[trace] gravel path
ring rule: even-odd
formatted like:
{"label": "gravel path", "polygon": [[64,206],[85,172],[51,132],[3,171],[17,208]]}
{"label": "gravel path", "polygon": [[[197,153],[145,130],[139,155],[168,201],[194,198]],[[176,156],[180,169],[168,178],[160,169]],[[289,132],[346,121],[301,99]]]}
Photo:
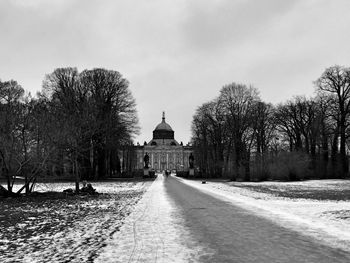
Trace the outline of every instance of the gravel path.
{"label": "gravel path", "polygon": [[96,262],[270,262],[350,262],[350,255],[344,251],[319,244],[316,240],[289,229],[284,228],[267,219],[258,216],[253,212],[214,197],[183,183],[175,178],[170,177],[166,179],[159,176],[139,203],[134,211],[126,220],[121,230],[115,234]]}

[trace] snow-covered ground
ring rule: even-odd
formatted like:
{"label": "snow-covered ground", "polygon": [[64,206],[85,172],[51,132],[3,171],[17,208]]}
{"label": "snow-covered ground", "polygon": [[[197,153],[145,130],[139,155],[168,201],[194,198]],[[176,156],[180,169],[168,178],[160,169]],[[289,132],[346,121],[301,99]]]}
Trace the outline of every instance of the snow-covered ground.
{"label": "snow-covered ground", "polygon": [[[108,239],[117,231],[149,186],[152,182],[99,182],[93,183],[93,187],[102,194],[97,196],[64,196],[56,194],[32,197],[8,198],[0,200],[0,262],[93,262]],[[74,187],[74,183],[50,183],[48,184],[38,184],[36,190],[41,192],[50,191],[60,192],[65,189]]]}
{"label": "snow-covered ground", "polygon": [[[0,262],[119,262],[144,260],[162,262],[196,262],[199,256],[214,252],[207,249],[195,240],[182,214],[181,207],[177,207],[165,191],[161,175],[154,183],[150,182],[94,182],[92,186],[104,195],[97,196],[75,196],[60,198],[54,197],[12,198],[0,200]],[[268,218],[278,224],[318,239],[321,243],[350,252],[350,180],[332,180],[293,182],[269,182],[255,183],[208,181],[205,185],[200,181],[174,178],[213,196],[249,210],[262,217]],[[54,184],[38,184],[36,191],[61,191],[75,186],[71,183],[56,183]],[[138,201],[142,196],[142,202]]]}
{"label": "snow-covered ground", "polygon": [[350,180],[314,180],[298,182],[269,182],[253,183],[227,182],[207,181],[206,185],[200,181],[188,180],[177,178],[185,183],[217,197],[225,200],[255,212],[257,214],[268,218],[285,227],[293,229],[314,237],[320,241],[328,245],[350,251]]}

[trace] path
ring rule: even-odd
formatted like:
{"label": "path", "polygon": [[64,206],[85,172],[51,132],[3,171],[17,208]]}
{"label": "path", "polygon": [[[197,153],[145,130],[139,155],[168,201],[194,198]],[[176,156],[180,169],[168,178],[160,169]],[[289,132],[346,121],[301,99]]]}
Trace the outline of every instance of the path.
{"label": "path", "polygon": [[165,179],[161,176],[158,177],[133,212],[127,219],[120,231],[116,233],[111,241],[104,250],[96,262],[233,262],[346,262],[350,262],[350,255],[345,252],[319,244],[313,239],[277,225],[267,219],[258,216],[251,212],[202,192],[172,177]]}

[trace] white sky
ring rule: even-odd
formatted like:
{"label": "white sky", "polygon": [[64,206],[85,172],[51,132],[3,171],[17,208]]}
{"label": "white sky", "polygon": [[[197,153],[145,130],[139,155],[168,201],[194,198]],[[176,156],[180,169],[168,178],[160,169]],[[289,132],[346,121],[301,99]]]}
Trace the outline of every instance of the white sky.
{"label": "white sky", "polygon": [[282,102],[296,95],[312,95],[314,91],[313,81],[319,77],[325,68],[336,64],[350,66],[350,1],[346,0],[162,0],[121,0],[0,0],[0,80],[15,79],[27,90],[33,93],[40,90],[44,75],[59,67],[75,66],[80,71],[97,67],[116,70],[130,81],[130,87],[136,99],[142,134],[134,140],[142,143],[151,139],[153,129],[161,120],[162,111],[166,111],[166,120],[172,126],[177,140],[187,143],[191,135],[190,129],[192,117],[197,107],[217,96],[222,86],[232,82],[252,84],[259,89],[263,100],[275,103]]}

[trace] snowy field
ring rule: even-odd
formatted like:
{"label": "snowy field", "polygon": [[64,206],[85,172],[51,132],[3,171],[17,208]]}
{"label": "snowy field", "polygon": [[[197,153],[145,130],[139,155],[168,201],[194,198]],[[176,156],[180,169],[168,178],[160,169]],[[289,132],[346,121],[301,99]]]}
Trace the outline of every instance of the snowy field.
{"label": "snowy field", "polygon": [[[116,242],[121,242],[120,247],[129,246],[134,236],[129,237],[129,242],[124,242],[128,232],[133,232],[129,228],[133,226],[129,221],[133,219],[129,214],[135,210],[135,204],[139,207],[142,202],[138,202],[147,190],[152,183],[151,181],[114,182],[93,183],[93,187],[102,194],[98,196],[65,196],[61,194],[54,193],[43,196],[0,199],[0,262],[94,262],[109,245],[116,247]],[[205,185],[199,181],[177,178],[185,183],[211,195],[249,210],[262,217],[268,218],[280,225],[314,237],[321,243],[350,252],[350,180],[314,180],[298,182],[263,182],[259,183],[208,181]],[[74,183],[39,184],[35,190],[41,192],[51,191],[60,192],[65,189],[74,187]],[[164,211],[159,209],[159,198],[156,194],[154,197],[157,201],[153,213],[159,216],[150,221],[165,220],[164,215],[169,214],[167,219],[176,220],[170,215],[175,212],[170,209],[170,204],[164,205]],[[174,251],[178,256],[183,254],[192,255],[193,251],[188,251],[181,248],[179,241],[173,238],[168,253],[163,255],[171,257]],[[159,221],[157,226],[166,226],[170,224]],[[144,214],[147,209],[153,208],[148,206],[139,210]],[[156,233],[163,229],[165,234],[169,229],[158,227]],[[158,245],[154,238],[150,245]],[[168,239],[173,237],[169,233],[165,235]],[[186,237],[187,242],[191,241],[191,237]],[[176,222],[177,227],[182,223]],[[120,258],[121,254],[115,255]],[[102,261],[107,262],[106,258]]]}
{"label": "snowy field", "polygon": [[207,184],[202,184],[201,181],[196,181],[179,179],[188,184],[214,195],[218,196],[255,212],[263,217],[267,217],[281,225],[314,237],[325,244],[338,248],[344,249],[350,252],[350,180],[314,180],[295,182],[259,182],[261,183],[207,181]]}
{"label": "snowy field", "polygon": [[[122,224],[124,219],[132,210],[134,206],[152,182],[146,181],[116,182],[93,182],[93,187],[101,194],[97,196],[67,196],[55,193],[33,197],[10,198],[0,199],[0,262],[93,262],[101,249]],[[36,191],[42,192],[49,191],[61,192],[65,189],[74,187],[74,183],[52,183],[50,184],[38,184]]]}

